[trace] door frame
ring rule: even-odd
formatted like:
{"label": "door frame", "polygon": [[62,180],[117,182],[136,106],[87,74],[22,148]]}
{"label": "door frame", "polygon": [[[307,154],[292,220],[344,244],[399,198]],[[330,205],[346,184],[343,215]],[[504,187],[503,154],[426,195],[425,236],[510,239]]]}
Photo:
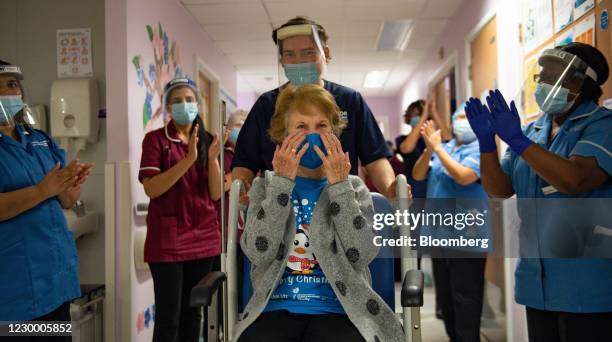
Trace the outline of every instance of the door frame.
{"label": "door frame", "polygon": [[[439,68],[435,71],[433,75],[428,82],[427,88],[429,92],[440,80],[449,75],[448,74],[454,67],[457,71],[458,59],[458,55],[455,49],[446,59]],[[455,72],[455,88],[459,94],[460,87],[459,80],[458,82],[457,72]]]}
{"label": "door frame", "polygon": [[[465,80],[465,99],[475,96],[472,93],[472,82],[470,78],[471,54],[471,43],[485,26],[494,18],[498,15],[496,10],[492,10],[484,16],[481,19],[471,31],[467,35],[464,42],[465,58],[466,63],[464,64],[463,71],[466,75]],[[499,34],[499,29],[497,29],[496,36],[500,35]],[[499,73],[499,64],[497,67]]]}
{"label": "door frame", "polygon": [[204,74],[211,82],[211,100],[210,127],[206,127],[207,130],[212,133],[218,133],[219,124],[220,108],[220,78],[206,62],[201,57],[196,55],[195,58],[195,75],[196,83],[199,90],[201,87],[199,77],[200,73]]}

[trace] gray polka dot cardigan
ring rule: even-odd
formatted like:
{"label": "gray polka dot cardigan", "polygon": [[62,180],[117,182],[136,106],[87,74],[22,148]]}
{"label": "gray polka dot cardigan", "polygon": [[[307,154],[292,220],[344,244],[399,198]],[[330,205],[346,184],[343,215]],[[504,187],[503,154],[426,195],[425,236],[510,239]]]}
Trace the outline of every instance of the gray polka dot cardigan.
{"label": "gray polka dot cardigan", "polygon": [[[378,248],[373,244],[374,230],[372,229],[373,207],[369,191],[358,177],[352,176],[347,180],[324,188],[318,200],[312,216],[310,227],[311,234],[310,238],[311,248],[329,282],[350,320],[357,328],[366,341],[382,341],[386,342],[403,341],[403,332],[400,322],[394,313],[372,289],[368,265],[378,253]],[[286,178],[274,175],[272,171],[266,171],[265,176],[256,178],[249,193],[249,205],[246,224],[241,240],[241,248],[252,263],[251,279],[253,286],[253,294],[236,329],[234,342],[246,328],[255,321],[265,308],[273,291],[280,280],[285,269],[288,251],[296,233],[294,213],[288,199],[294,187],[294,182]]]}

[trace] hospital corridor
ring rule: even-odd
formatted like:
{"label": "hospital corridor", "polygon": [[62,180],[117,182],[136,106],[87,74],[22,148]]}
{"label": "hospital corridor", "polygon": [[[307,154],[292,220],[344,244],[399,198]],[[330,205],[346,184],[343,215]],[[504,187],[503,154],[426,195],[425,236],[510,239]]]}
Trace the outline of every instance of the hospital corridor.
{"label": "hospital corridor", "polygon": [[608,56],[612,56],[611,0],[0,0],[0,341],[93,342],[612,342],[612,86]]}

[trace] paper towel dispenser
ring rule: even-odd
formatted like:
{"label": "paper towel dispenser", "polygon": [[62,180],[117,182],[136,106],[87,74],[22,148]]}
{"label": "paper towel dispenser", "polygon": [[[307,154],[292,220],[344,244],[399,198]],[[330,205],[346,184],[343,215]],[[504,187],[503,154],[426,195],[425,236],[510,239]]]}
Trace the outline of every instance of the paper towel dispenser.
{"label": "paper towel dispenser", "polygon": [[89,78],[73,78],[71,79],[61,79],[54,81],[51,87],[50,112],[49,117],[51,135],[57,139],[62,147],[66,149],[70,158],[74,158],[79,150],[84,148],[86,142],[94,143],[98,141],[98,134],[99,122],[97,116],[97,112],[99,108],[98,88],[95,79]]}

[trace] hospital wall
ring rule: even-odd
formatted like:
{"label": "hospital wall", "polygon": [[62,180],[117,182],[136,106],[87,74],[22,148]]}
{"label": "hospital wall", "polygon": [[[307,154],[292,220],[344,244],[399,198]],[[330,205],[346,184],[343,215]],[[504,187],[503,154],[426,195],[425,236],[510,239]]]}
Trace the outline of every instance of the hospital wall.
{"label": "hospital wall", "polygon": [[[143,218],[135,215],[133,210],[136,204],[149,202],[137,177],[141,154],[141,146],[145,131],[161,127],[162,121],[151,120],[160,103],[161,88],[157,87],[147,88],[146,83],[160,80],[161,85],[174,76],[175,67],[179,65],[180,73],[196,79],[196,57],[200,58],[219,79],[221,87],[236,100],[237,90],[236,71],[215,47],[214,43],[177,0],[106,0],[107,36],[116,38],[107,40],[107,61],[112,67],[107,68],[107,89],[109,96],[108,130],[109,135],[108,155],[111,162],[130,162],[130,198],[115,198],[120,210],[128,210],[131,224],[127,228],[118,217],[115,226],[115,236],[122,236],[125,229],[130,231],[125,242],[116,240],[116,256],[114,278],[116,294],[114,300],[116,307],[114,319],[115,329],[113,340],[151,341],[153,324],[147,318],[143,323],[144,315],[147,311],[152,315],[154,301],[152,281],[148,270],[137,271],[135,267],[132,242],[136,233],[147,230]],[[159,58],[163,53],[167,63],[160,70],[155,65],[155,55]]]}
{"label": "hospital wall", "polygon": [[390,140],[394,142],[396,137],[399,135],[401,125],[398,125],[397,122],[403,122],[402,119],[403,112],[399,105],[399,98],[396,96],[363,96],[366,102],[370,108],[376,120],[383,131],[386,140]]}
{"label": "hospital wall", "polygon": [[248,112],[252,107],[256,101],[259,96],[241,76],[237,74],[237,108],[245,110]]}
{"label": "hospital wall", "polygon": [[409,79],[398,95],[400,99],[401,107],[405,108],[411,102],[419,98],[425,98],[428,93],[428,84],[443,65],[451,59],[456,58],[455,68],[458,87],[457,91],[458,101],[465,101],[471,94],[468,85],[468,61],[466,51],[468,47],[466,39],[483,20],[491,19],[491,15],[497,14],[498,76],[498,85],[503,92],[515,95],[520,87],[521,63],[519,35],[519,9],[518,2],[498,0],[473,0],[465,2],[451,19],[439,43],[431,50],[436,57],[440,48],[444,49],[444,58],[427,58],[421,61],[417,70]]}
{"label": "hospital wall", "polygon": [[[441,47],[444,51],[444,58],[428,58],[420,63],[417,71],[412,75],[398,95],[398,99],[401,108],[406,108],[409,103],[419,98],[426,98],[428,91],[428,87],[434,77],[449,63],[455,63],[457,94],[457,101],[463,101],[472,96],[478,96],[482,94],[471,94],[468,78],[469,63],[467,51],[469,44],[468,38],[477,32],[494,14],[497,19],[497,45],[498,49],[497,84],[498,88],[510,98],[514,97],[519,93],[522,82],[522,50],[519,39],[520,6],[518,1],[493,0],[471,0],[464,3],[453,16],[439,43],[432,48],[430,56],[436,55]],[[527,340],[524,307],[514,302],[514,271],[518,260],[505,257],[505,296],[507,336],[508,341]],[[508,222],[514,219],[510,214],[505,213],[504,221]],[[502,141],[502,150],[508,147]]]}
{"label": "hospital wall", "polygon": [[[100,102],[99,108],[105,108],[106,91],[105,86],[105,53],[104,0],[55,0],[51,1],[29,0],[2,0],[2,8],[0,15],[0,59],[13,63],[22,67],[25,78],[26,93],[29,104],[44,104],[49,109],[51,83],[57,78],[57,68],[56,29],[91,28],[93,65],[93,78],[98,82]],[[89,209],[100,214],[99,227],[104,227],[104,197],[99,195],[104,193],[104,165],[106,158],[106,133],[105,120],[101,118],[99,140],[96,144],[88,144],[85,150],[79,153],[79,158],[85,162],[92,162],[96,164],[88,181],[82,187],[81,198]],[[104,283],[104,231],[100,228],[97,232],[83,236],[77,242],[81,283]]]}

